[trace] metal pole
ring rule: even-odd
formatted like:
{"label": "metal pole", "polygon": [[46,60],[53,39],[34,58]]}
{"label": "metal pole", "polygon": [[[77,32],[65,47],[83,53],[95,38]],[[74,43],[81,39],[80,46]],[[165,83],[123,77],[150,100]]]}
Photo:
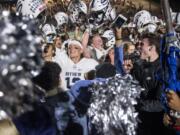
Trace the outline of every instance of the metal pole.
{"label": "metal pole", "polygon": [[167,32],[170,33],[174,32],[174,30],[172,24],[172,20],[170,12],[170,9],[169,0],[161,0],[161,2],[163,9],[164,17],[165,19]]}

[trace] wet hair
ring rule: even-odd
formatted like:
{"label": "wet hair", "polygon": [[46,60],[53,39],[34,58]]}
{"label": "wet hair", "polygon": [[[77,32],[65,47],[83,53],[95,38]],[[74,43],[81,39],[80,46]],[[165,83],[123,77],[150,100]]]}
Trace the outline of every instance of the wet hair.
{"label": "wet hair", "polygon": [[49,91],[53,89],[58,87],[59,85],[60,77],[61,69],[59,65],[57,63],[53,62],[46,62],[42,68],[40,74],[33,78],[32,81],[37,85],[41,87],[47,91]]}

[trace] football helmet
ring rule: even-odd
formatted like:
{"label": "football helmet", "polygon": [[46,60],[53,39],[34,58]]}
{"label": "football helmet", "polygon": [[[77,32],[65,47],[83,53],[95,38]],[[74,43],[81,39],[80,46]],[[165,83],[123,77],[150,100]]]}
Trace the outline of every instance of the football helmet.
{"label": "football helmet", "polygon": [[113,31],[111,30],[108,30],[104,31],[104,32],[101,37],[106,39],[105,48],[107,48],[111,47],[115,45],[115,36]]}
{"label": "football helmet", "polygon": [[147,32],[148,33],[154,33],[156,31],[157,27],[156,23],[154,22],[150,13],[151,12],[149,12],[145,10],[140,10],[142,11],[137,12],[134,17],[134,21],[133,21],[136,26],[139,33]]}
{"label": "football helmet", "polygon": [[107,8],[109,4],[109,0],[92,0],[90,3],[90,11],[93,12],[103,11],[103,10],[107,9]]}
{"label": "football helmet", "polygon": [[53,43],[56,36],[56,30],[54,25],[50,24],[45,24],[42,28],[43,36],[45,40],[46,43]]}
{"label": "football helmet", "polygon": [[40,14],[47,8],[45,4],[42,0],[18,0],[16,6],[16,12],[24,16],[28,16],[32,18],[37,18],[39,14]]}
{"label": "football helmet", "polygon": [[72,23],[77,23],[75,24],[80,23],[80,24],[83,23],[85,21],[86,21],[87,8],[86,4],[82,1],[78,1],[78,2],[71,1],[68,7],[69,17]]}
{"label": "football helmet", "polygon": [[109,0],[92,0],[90,4],[90,17],[91,21],[95,28],[96,29],[101,27],[105,24],[108,24],[109,21],[113,21],[116,17],[116,12],[114,8],[112,8],[112,6],[110,4]]}
{"label": "football helmet", "polygon": [[68,15],[66,13],[62,12],[59,12],[55,14],[54,17],[57,23],[57,28],[60,29],[58,28],[63,27],[63,25],[68,24]]}

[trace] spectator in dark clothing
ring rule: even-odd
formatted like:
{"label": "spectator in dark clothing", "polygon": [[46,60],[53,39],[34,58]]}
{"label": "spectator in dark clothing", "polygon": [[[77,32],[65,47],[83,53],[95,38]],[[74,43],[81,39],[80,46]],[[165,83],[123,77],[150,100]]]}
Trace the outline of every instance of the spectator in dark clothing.
{"label": "spectator in dark clothing", "polygon": [[[44,104],[40,103],[34,103],[34,109],[31,111],[25,113],[18,117],[13,120],[15,124],[21,135],[56,135],[56,126],[53,122],[52,115],[49,111],[49,110]],[[51,90],[57,89],[59,85],[59,75],[61,71],[60,67],[55,63],[51,62],[46,62],[41,71],[40,74],[32,79],[35,85],[36,85],[43,90],[45,95],[48,95],[49,92],[51,92]]]}
{"label": "spectator in dark clothing", "polygon": [[[69,135],[70,131],[69,130],[75,131],[79,131],[80,124],[79,126],[72,126],[76,124],[75,123],[70,126],[69,123],[70,123],[72,118],[71,116],[75,117],[75,112],[71,103],[69,95],[61,89],[59,88],[60,82],[60,75],[61,69],[58,64],[57,64],[53,62],[46,62],[41,71],[39,75],[34,78],[33,77],[33,81],[41,90],[45,92],[44,95],[44,102],[35,103],[35,107],[33,111],[28,112],[14,119],[14,122],[21,135]],[[81,135],[81,132],[77,132],[77,135]]]}
{"label": "spectator in dark clothing", "polygon": [[36,107],[35,106],[33,111],[31,111],[27,112],[14,119],[13,121],[16,126],[17,130],[19,131],[20,135],[56,135],[56,126],[53,125],[51,116],[47,109],[44,106],[38,105]]}
{"label": "spectator in dark clothing", "polygon": [[132,60],[125,60],[124,63],[124,68],[127,72],[131,73],[134,78],[138,80],[141,86],[145,88],[145,91],[142,92],[136,108],[139,113],[139,118],[141,122],[140,122],[138,126],[137,135],[167,135],[165,134],[171,135],[171,132],[167,130],[166,129],[163,124],[163,107],[160,101],[161,91],[161,83],[156,78],[156,74],[160,69],[159,51],[160,45],[160,40],[157,36],[153,35],[144,35],[141,42],[140,57],[144,61],[139,64],[132,64]]}

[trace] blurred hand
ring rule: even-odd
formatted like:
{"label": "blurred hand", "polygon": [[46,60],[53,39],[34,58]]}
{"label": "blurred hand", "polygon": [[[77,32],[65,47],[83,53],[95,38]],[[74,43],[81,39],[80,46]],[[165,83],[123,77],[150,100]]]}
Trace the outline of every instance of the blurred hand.
{"label": "blurred hand", "polygon": [[124,60],[123,67],[126,73],[130,73],[131,69],[132,71],[133,65],[132,60],[128,59],[126,60]]}
{"label": "blurred hand", "polygon": [[121,39],[122,37],[122,28],[115,27],[115,31],[116,39]]}
{"label": "blurred hand", "polygon": [[79,26],[76,26],[75,29],[74,37],[76,40],[80,40],[80,30]]}
{"label": "blurred hand", "polygon": [[168,102],[168,106],[172,109],[177,111],[180,112],[180,98],[177,93],[171,90],[171,92],[170,90],[167,94]]}
{"label": "blurred hand", "polygon": [[115,33],[116,41],[115,45],[118,47],[122,45],[122,28],[115,27]]}
{"label": "blurred hand", "polygon": [[169,114],[164,114],[163,118],[163,122],[165,126],[173,125],[172,124],[171,118],[167,115]]}

